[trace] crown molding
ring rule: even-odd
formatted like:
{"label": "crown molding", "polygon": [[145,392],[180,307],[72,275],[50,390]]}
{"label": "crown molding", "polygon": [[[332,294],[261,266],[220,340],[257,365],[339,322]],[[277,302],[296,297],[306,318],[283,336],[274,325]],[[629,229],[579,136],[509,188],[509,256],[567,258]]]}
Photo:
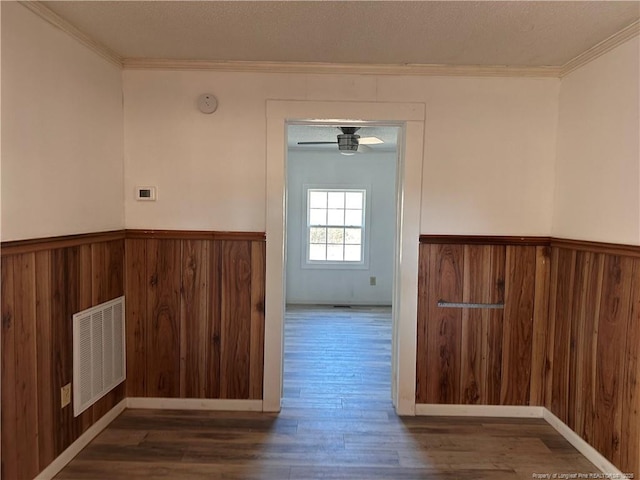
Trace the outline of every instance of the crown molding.
{"label": "crown molding", "polygon": [[20,4],[34,13],[55,27],[61,30],[114,65],[122,68],[122,58],[115,52],[89,36],[63,18],[58,15],[39,1],[32,0],[28,1],[19,1]]}
{"label": "crown molding", "polygon": [[323,74],[395,75],[442,76],[515,77],[559,77],[560,67],[553,67],[543,66],[537,67],[503,66],[416,64],[339,64],[308,62],[279,62],[227,61],[223,62],[200,60],[124,58],[122,62],[124,70],[187,70],[233,72],[277,73]]}
{"label": "crown molding", "polygon": [[562,78],[575,70],[589,63],[604,54],[612,50],[623,43],[640,34],[640,20],[638,20],[578,55],[563,65],[560,69],[559,76]]}

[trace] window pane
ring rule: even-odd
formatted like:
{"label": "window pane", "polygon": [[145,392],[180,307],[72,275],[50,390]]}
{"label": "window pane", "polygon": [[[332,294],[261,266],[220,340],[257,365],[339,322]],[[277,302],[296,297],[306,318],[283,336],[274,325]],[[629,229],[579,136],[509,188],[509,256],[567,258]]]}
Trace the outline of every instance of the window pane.
{"label": "window pane", "polygon": [[309,236],[310,240],[310,243],[315,244],[322,244],[326,243],[326,228],[311,227]]}
{"label": "window pane", "polygon": [[326,210],[324,209],[311,209],[309,216],[309,225],[326,225],[327,221]]}
{"label": "window pane", "polygon": [[357,261],[357,262],[361,261],[361,245],[345,245],[344,258],[345,261]]}
{"label": "window pane", "polygon": [[344,229],[340,228],[327,228],[327,243],[332,244],[344,244]]}
{"label": "window pane", "polygon": [[343,246],[341,245],[328,245],[327,248],[327,260],[330,261],[343,261]]}
{"label": "window pane", "polygon": [[345,228],[345,244],[350,244],[361,245],[361,229],[357,228]]}
{"label": "window pane", "polygon": [[309,260],[316,261],[326,261],[326,245],[312,244],[309,247]]}
{"label": "window pane", "polygon": [[328,208],[336,208],[343,209],[345,201],[345,192],[328,192]]}
{"label": "window pane", "polygon": [[323,191],[309,191],[309,208],[327,208],[327,192]]}
{"label": "window pane", "polygon": [[351,209],[363,209],[363,192],[346,192],[346,208]]}
{"label": "window pane", "polygon": [[341,209],[340,210],[334,209],[328,209],[328,225],[344,225],[345,215],[345,211]]}
{"label": "window pane", "polygon": [[362,226],[362,210],[345,210],[345,220],[344,224],[350,226]]}

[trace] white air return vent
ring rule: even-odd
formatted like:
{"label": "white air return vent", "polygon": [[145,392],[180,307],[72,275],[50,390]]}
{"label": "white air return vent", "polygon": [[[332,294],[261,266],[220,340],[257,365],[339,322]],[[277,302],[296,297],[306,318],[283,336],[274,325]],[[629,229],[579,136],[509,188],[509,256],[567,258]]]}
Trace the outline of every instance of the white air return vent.
{"label": "white air return vent", "polygon": [[73,390],[74,416],[77,416],[93,404],[125,379],[125,311],[124,296],[115,299],[75,314],[73,318]]}

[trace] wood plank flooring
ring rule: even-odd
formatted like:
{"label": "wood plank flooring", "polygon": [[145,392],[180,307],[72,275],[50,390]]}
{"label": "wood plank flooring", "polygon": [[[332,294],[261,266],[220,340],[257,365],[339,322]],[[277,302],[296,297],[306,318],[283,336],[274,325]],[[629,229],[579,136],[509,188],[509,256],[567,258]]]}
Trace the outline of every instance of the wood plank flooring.
{"label": "wood plank flooring", "polygon": [[533,473],[592,473],[598,471],[543,420],[424,417],[401,418],[395,415],[390,399],[391,320],[389,308],[359,308],[297,307],[288,308],[285,331],[284,397],[280,414],[219,412],[126,410],[57,476],[61,479],[136,479],[141,478],[184,479],[270,479],[279,480],[332,479],[393,480],[417,479],[531,479]]}

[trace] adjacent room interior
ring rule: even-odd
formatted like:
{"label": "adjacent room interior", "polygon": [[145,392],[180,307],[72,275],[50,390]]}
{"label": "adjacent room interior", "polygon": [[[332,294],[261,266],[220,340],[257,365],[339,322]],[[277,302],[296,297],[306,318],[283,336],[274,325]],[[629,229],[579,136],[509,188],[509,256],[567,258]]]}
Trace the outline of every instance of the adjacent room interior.
{"label": "adjacent room interior", "polygon": [[539,474],[640,474],[640,3],[636,1],[520,2],[23,2],[1,2],[1,398],[0,449],[2,478],[365,478],[517,479]]}
{"label": "adjacent room interior", "polygon": [[[286,293],[283,406],[330,406],[334,408],[363,405],[377,399],[391,409],[391,381],[392,307],[396,228],[397,188],[396,179],[399,127],[376,125],[333,125],[304,124],[287,126]],[[350,145],[351,135],[355,135],[359,145]]]}

